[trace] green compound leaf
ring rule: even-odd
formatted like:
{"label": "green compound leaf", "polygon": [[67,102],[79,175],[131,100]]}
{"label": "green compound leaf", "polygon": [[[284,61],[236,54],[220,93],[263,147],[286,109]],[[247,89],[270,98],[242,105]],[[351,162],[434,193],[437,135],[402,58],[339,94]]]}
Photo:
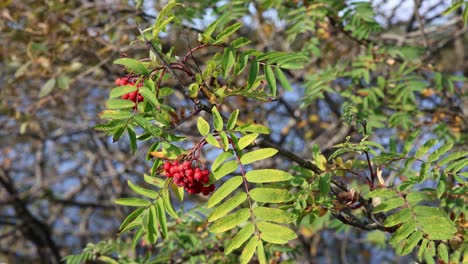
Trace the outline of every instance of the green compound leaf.
{"label": "green compound leaf", "polygon": [[199,117],[197,121],[197,127],[199,132],[202,136],[206,136],[210,131],[210,126],[208,122],[202,117]]}
{"label": "green compound leaf", "polygon": [[271,95],[275,97],[277,92],[276,79],[274,75],[272,67],[269,65],[265,64],[264,67],[264,69],[265,75],[270,92]]}
{"label": "green compound leaf", "polygon": [[249,223],[243,227],[234,237],[228,244],[226,247],[224,252],[226,255],[230,253],[234,250],[238,248],[246,241],[251,237],[255,230],[253,223]]}
{"label": "green compound leaf", "polygon": [[131,126],[127,126],[127,130],[129,138],[130,144],[131,153],[134,154],[136,152],[137,148],[137,141],[136,134],[133,127]]}
{"label": "green compound leaf", "polygon": [[125,67],[127,70],[136,74],[141,74],[146,76],[149,75],[149,70],[139,61],[134,59],[128,58],[120,58],[116,60],[115,59],[114,64],[119,64],[125,66]]}
{"label": "green compound leaf", "polygon": [[132,197],[130,198],[119,198],[115,199],[115,202],[120,205],[129,206],[134,206],[138,207],[149,206],[151,203],[148,201],[144,199]]}
{"label": "green compound leaf", "polygon": [[134,102],[130,100],[118,99],[108,99],[105,104],[108,109],[117,109],[130,108],[135,106],[135,104]]}
{"label": "green compound leaf", "polygon": [[208,222],[212,222],[215,221],[220,218],[225,216],[228,213],[247,200],[247,196],[245,192],[241,192],[232,197],[222,204],[217,207],[208,218]]}
{"label": "green compound leaf", "polygon": [[216,205],[217,204],[227,196],[230,194],[237,188],[241,185],[243,181],[242,176],[235,176],[230,179],[223,184],[217,191],[215,191],[210,198],[207,203],[207,207],[210,208]]}
{"label": "green compound leaf", "polygon": [[449,263],[449,255],[447,246],[443,243],[440,243],[438,246],[437,250],[439,259],[443,261],[445,263]]}
{"label": "green compound leaf", "polygon": [[157,215],[155,205],[151,205],[147,214],[143,217],[144,223],[143,229],[144,228],[146,232],[146,241],[154,245],[158,238],[158,229],[159,231],[158,224]]}
{"label": "green compound leaf", "polygon": [[250,195],[252,199],[258,202],[271,203],[281,203],[290,201],[292,199],[292,195],[291,194],[288,190],[271,188],[255,188],[250,191]]}
{"label": "green compound leaf", "polygon": [[112,89],[109,95],[109,99],[120,97],[123,95],[130,93],[137,90],[137,87],[134,85],[122,85],[124,86],[119,86],[115,88]]}
{"label": "green compound leaf", "polygon": [[297,238],[297,236],[295,232],[289,228],[285,226],[280,225],[262,221],[257,223],[257,226],[260,232],[262,240],[272,243],[277,244],[282,244],[286,243],[290,240]]}
{"label": "green compound leaf", "polygon": [[273,148],[262,148],[264,149],[260,149],[243,154],[240,160],[242,164],[246,165],[252,163],[256,161],[265,159],[273,156],[279,151]]}
{"label": "green compound leaf", "polygon": [[296,220],[297,216],[294,214],[280,209],[267,207],[263,207],[259,206],[259,207],[254,207],[253,212],[256,217],[264,220],[267,221],[286,224],[287,223],[292,223]]}
{"label": "green compound leaf", "polygon": [[275,182],[286,181],[292,179],[293,177],[292,175],[286,172],[280,170],[272,169],[260,169],[258,170],[253,170],[246,173],[246,177],[247,181],[254,183],[260,183]]}
{"label": "green compound leaf", "polygon": [[130,188],[136,193],[151,199],[155,199],[158,195],[158,193],[152,190],[144,188],[134,184],[129,180],[127,182]]}
{"label": "green compound leaf", "polygon": [[219,233],[224,232],[233,228],[240,224],[244,223],[248,219],[250,215],[249,208],[243,208],[239,210],[218,220],[210,227],[210,231],[213,233]]}
{"label": "green compound leaf", "polygon": [[224,70],[224,78],[227,78],[234,65],[235,61],[235,56],[233,50],[230,48],[225,48],[221,63],[222,67]]}
{"label": "green compound leaf", "polygon": [[421,227],[423,232],[427,234],[427,238],[433,240],[444,240],[453,238],[453,237],[457,230],[455,224],[446,217],[436,216],[438,215],[428,216],[417,216],[418,222]]}
{"label": "green compound leaf", "polygon": [[237,145],[238,149],[241,150],[248,146],[258,138],[259,134],[255,133],[251,133],[253,134],[248,134],[240,138]]}
{"label": "green compound leaf", "polygon": [[247,264],[252,258],[254,254],[259,240],[258,241],[258,237],[254,236],[255,237],[252,237],[246,245],[242,252],[240,256],[240,260],[241,264]]}

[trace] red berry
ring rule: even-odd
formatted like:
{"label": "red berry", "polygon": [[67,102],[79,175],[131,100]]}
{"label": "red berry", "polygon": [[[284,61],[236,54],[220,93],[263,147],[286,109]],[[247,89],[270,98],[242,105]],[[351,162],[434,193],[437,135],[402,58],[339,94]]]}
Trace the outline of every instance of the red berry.
{"label": "red berry", "polygon": [[209,174],[209,170],[205,169],[200,172],[205,176],[205,175],[208,176]]}
{"label": "red berry", "polygon": [[186,170],[185,171],[185,175],[188,177],[192,177],[192,179],[194,175],[194,171],[192,169],[188,169]]}
{"label": "red berry", "polygon": [[209,177],[207,175],[203,175],[201,180],[200,181],[204,184],[208,183],[209,181]]}
{"label": "red berry", "polygon": [[170,162],[165,162],[163,166],[164,170],[168,171],[171,167],[172,166]]}
{"label": "red berry", "polygon": [[194,174],[194,178],[199,181],[201,181],[202,177],[203,177],[202,173],[198,171],[197,173],[197,170]]}

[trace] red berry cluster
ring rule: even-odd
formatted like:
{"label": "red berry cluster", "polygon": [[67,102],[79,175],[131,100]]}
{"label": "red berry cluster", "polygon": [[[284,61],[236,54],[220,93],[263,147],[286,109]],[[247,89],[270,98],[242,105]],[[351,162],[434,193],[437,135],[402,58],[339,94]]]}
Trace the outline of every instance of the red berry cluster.
{"label": "red berry cluster", "polygon": [[[138,102],[142,102],[144,100],[143,96],[139,94],[138,89],[142,86],[143,82],[140,82],[137,87],[137,90],[134,91],[130,93],[122,95],[122,99],[125,99],[130,100],[136,103]],[[116,79],[115,84],[119,86],[128,85],[133,85],[135,84],[135,80],[131,79],[128,77],[124,77]]]}
{"label": "red berry cluster", "polygon": [[180,163],[177,161],[170,162],[166,161],[163,166],[166,176],[170,178],[172,177],[175,184],[180,187],[184,187],[189,194],[195,194],[202,193],[203,195],[207,195],[215,190],[215,185],[213,184],[205,187],[204,185],[209,182],[209,170],[205,169],[199,169],[201,168],[192,166],[192,162],[186,161]]}

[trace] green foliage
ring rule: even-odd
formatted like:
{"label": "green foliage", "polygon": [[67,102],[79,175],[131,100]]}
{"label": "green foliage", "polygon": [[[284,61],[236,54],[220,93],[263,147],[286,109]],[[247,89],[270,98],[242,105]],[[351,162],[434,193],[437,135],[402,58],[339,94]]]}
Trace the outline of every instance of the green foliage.
{"label": "green foliage", "polygon": [[[413,129],[418,116],[423,112],[419,106],[429,83],[434,82],[438,89],[453,86],[453,81],[435,72],[432,80],[422,74],[423,69],[412,61],[413,55],[388,48],[369,45],[366,52],[350,61],[342,61],[306,75],[302,104],[303,108],[314,105],[319,99],[330,100],[327,95],[334,94],[345,100],[341,117],[346,124],[358,126],[357,135],[348,135],[343,142],[335,145],[336,151],[325,156],[318,145],[312,146],[312,162],[283,150],[280,146],[264,144],[272,130],[261,122],[247,120],[241,110],[224,107],[229,100],[240,97],[259,102],[273,101],[286,90],[294,90],[288,75],[307,66],[311,52],[319,56],[313,38],[308,46],[296,52],[247,50],[252,40],[238,35],[244,25],[235,20],[247,12],[247,1],[230,1],[219,9],[228,11],[209,25],[199,35],[200,45],[189,51],[181,61],[170,51],[165,54],[153,43],[161,43],[161,33],[177,19],[172,10],[180,5],[171,0],[160,12],[153,26],[143,31],[141,39],[158,59],[148,63],[128,58],[117,59],[114,63],[122,65],[142,86],[123,85],[112,89],[101,117],[110,121],[95,127],[119,140],[127,129],[133,154],[137,148],[137,141],[156,140],[148,152],[147,161],[154,157],[151,173],[142,178],[151,188],[128,182],[130,189],[141,198],[133,197],[117,198],[116,204],[137,207],[121,224],[119,234],[134,230],[132,244],[134,248],[142,239],[146,245],[168,246],[174,238],[175,221],[185,214],[183,208],[176,210],[171,197],[184,201],[184,189],[177,186],[175,178],[163,174],[161,164],[172,160],[205,163],[199,158],[204,147],[218,150],[217,156],[211,160],[210,184],[216,184],[217,189],[206,202],[206,229],[218,237],[227,238],[222,251],[228,256],[236,251],[242,264],[254,260],[267,263],[274,245],[286,245],[298,237],[298,228],[335,218],[327,227],[342,230],[348,225],[375,231],[367,238],[382,246],[386,242],[380,231],[390,232],[389,242],[398,254],[404,256],[418,249],[418,258],[429,263],[435,257],[446,262],[464,250],[461,246],[450,247],[450,241],[461,233],[451,214],[460,215],[467,209],[459,197],[468,189],[466,183],[467,151],[453,151],[457,138],[437,139],[421,139],[421,130]],[[339,21],[339,28],[361,43],[368,44],[372,35],[381,30],[370,2],[361,2],[319,1],[309,6],[277,13],[292,27],[286,31],[289,41],[308,31],[317,33],[320,20],[326,17],[332,21]],[[186,120],[173,117],[178,114],[164,97],[161,82],[164,78],[173,79],[183,90],[183,96],[194,104],[193,117],[205,112],[206,116],[197,116],[196,125],[199,135],[191,149],[186,149],[186,138],[176,134],[176,128]],[[395,128],[406,132],[399,143],[391,141],[387,147],[372,136],[376,128]],[[193,67],[186,63],[198,49],[213,49],[203,67]],[[278,154],[300,164],[287,169],[283,166],[261,168],[265,161],[277,158]],[[145,98],[141,103],[118,98],[136,91]],[[183,81],[173,70],[180,70],[191,78]],[[263,5],[281,8],[271,1]],[[457,187],[448,183],[449,179],[458,183]],[[185,233],[194,242],[193,234]],[[340,80],[348,84],[337,85]]]}

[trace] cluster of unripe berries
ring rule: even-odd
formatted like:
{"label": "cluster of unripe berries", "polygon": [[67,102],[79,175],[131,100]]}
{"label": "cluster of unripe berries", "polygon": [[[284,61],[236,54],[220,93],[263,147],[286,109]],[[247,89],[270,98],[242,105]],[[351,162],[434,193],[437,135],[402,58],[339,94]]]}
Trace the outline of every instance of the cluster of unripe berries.
{"label": "cluster of unripe berries", "polygon": [[[138,89],[142,86],[143,82],[140,82],[137,86],[137,90],[134,91],[130,93],[122,95],[122,99],[130,100],[136,103],[138,102],[142,102],[144,100],[143,96],[139,94]],[[128,77],[124,77],[116,79],[115,84],[119,86],[128,85],[133,85],[135,84],[135,80]]]}
{"label": "cluster of unripe berries", "polygon": [[209,170],[200,168],[196,166],[193,166],[191,162],[187,161],[180,163],[177,161],[169,162],[171,161],[166,161],[163,166],[164,170],[166,176],[173,179],[174,184],[180,187],[184,187],[188,193],[193,194],[197,194],[202,193],[203,195],[207,195],[215,190],[215,185],[203,186],[209,182]]}

